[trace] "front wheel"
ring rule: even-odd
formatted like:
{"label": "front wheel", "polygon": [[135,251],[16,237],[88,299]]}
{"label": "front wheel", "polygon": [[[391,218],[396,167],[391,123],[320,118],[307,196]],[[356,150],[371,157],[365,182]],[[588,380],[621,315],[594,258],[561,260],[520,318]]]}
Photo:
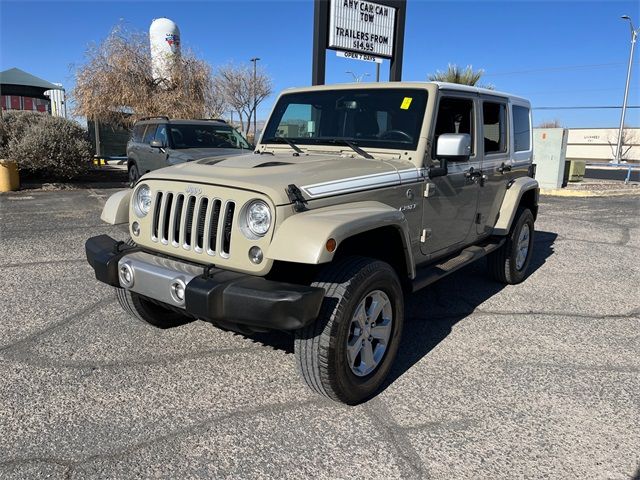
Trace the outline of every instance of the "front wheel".
{"label": "front wheel", "polygon": [[133,188],[139,179],[140,177],[139,171],[136,163],[131,163],[129,166],[128,172],[128,176],[129,184],[130,188]]}
{"label": "front wheel", "polygon": [[530,263],[533,250],[534,228],[534,218],[531,210],[525,208],[519,209],[513,226],[503,246],[490,254],[487,258],[489,272],[494,279],[502,283],[511,284],[517,284],[523,281],[526,277],[527,271]]}
{"label": "front wheel", "polygon": [[349,404],[357,404],[371,397],[380,387],[387,376],[397,352],[401,336],[404,315],[403,294],[399,279],[391,266],[384,262],[362,257],[347,257],[328,266],[313,285],[325,288],[325,296],[318,319],[312,324],[296,332],[295,351],[298,368],[303,379],[312,390],[333,400]]}

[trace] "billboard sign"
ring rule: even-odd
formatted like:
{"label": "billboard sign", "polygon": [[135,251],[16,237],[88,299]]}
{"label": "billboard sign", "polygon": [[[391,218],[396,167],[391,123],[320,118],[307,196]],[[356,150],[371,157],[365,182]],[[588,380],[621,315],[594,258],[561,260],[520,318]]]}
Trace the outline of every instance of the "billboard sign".
{"label": "billboard sign", "polygon": [[360,53],[376,57],[392,58],[395,31],[396,8],[372,2],[360,0],[331,0],[329,15],[329,31],[328,48],[341,51],[347,51]]}

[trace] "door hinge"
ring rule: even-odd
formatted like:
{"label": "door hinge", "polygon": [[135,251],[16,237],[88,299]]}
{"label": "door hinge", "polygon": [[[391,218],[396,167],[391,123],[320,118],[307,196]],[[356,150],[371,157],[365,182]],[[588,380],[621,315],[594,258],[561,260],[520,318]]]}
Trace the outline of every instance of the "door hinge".
{"label": "door hinge", "polygon": [[420,239],[421,243],[425,243],[427,238],[429,238],[430,237],[432,232],[431,229],[423,229],[421,235]]}
{"label": "door hinge", "polygon": [[434,195],[436,189],[436,185],[432,183],[426,183],[424,193],[424,197],[429,197]]}
{"label": "door hinge", "polygon": [[478,214],[477,212],[475,222],[477,224],[481,224],[482,216],[479,212]]}

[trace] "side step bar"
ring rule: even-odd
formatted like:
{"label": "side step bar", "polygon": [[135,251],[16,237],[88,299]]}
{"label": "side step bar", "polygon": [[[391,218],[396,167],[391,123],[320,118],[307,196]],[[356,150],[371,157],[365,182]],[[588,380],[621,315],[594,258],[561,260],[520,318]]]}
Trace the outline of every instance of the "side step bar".
{"label": "side step bar", "polygon": [[457,255],[451,257],[447,257],[439,263],[429,265],[418,270],[415,278],[412,284],[412,291],[415,292],[427,286],[469,264],[483,257],[501,247],[505,242],[507,238],[500,238],[502,239],[489,241],[479,245],[474,245],[466,248]]}

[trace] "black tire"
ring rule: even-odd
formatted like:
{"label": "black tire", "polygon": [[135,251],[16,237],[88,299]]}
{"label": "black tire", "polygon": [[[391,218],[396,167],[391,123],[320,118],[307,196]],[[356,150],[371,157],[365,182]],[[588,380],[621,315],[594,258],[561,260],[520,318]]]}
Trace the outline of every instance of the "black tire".
{"label": "black tire", "polygon": [[136,163],[132,161],[129,165],[128,170],[128,179],[130,188],[133,188],[139,179],[140,177],[139,171]]}
{"label": "black tire", "polygon": [[[488,269],[491,276],[496,280],[502,283],[509,284],[517,284],[521,282],[526,278],[533,251],[534,229],[534,218],[532,212],[526,208],[520,208],[517,213],[515,221],[504,245],[497,250],[488,255],[487,259]],[[529,227],[528,246],[526,257],[523,263],[519,267],[517,263],[518,253],[518,241],[522,232],[525,227]]]}
{"label": "black tire", "polygon": [[[319,316],[314,323],[296,332],[295,345],[295,353],[298,369],[304,381],[313,391],[336,401],[352,405],[365,401],[376,393],[389,373],[400,343],[404,313],[404,300],[400,282],[393,268],[387,263],[365,257],[347,257],[330,265],[322,271],[314,285],[324,288],[326,292]],[[363,376],[359,376],[354,373],[347,357],[347,340],[352,337],[352,320],[356,308],[370,293],[382,291],[389,301],[393,314],[390,334],[383,355],[374,370]]]}
{"label": "black tire", "polygon": [[133,292],[120,288],[115,287],[116,297],[123,310],[133,317],[143,322],[158,328],[164,329],[176,327],[187,323],[191,320],[189,317],[157,304]]}
{"label": "black tire", "polygon": [[[153,302],[138,294],[119,287],[114,287],[116,298],[124,311],[133,317],[143,322],[162,329],[175,327],[189,322],[191,319],[187,316]],[[130,239],[125,242],[130,245],[135,246],[135,242]]]}

